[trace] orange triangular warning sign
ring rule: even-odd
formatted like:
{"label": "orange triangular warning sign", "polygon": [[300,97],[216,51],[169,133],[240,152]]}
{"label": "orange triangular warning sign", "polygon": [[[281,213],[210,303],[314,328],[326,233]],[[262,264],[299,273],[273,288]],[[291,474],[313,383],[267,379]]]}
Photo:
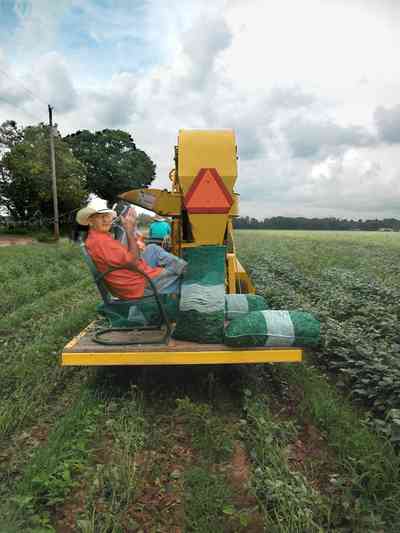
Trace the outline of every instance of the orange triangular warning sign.
{"label": "orange triangular warning sign", "polygon": [[202,168],[199,172],[187,193],[184,199],[184,205],[189,213],[228,213],[233,203],[232,197],[215,168]]}

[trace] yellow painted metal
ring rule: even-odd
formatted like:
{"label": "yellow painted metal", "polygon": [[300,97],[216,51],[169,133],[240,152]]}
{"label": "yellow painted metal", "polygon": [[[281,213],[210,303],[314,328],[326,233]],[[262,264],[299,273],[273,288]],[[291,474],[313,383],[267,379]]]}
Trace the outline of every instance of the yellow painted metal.
{"label": "yellow painted metal", "polygon": [[76,336],[72,339],[67,344],[64,348],[64,350],[66,350],[74,348],[79,342],[82,337],[86,335],[88,331],[92,328],[95,323],[95,321],[93,321]]}
{"label": "yellow painted metal", "polygon": [[238,292],[245,293],[255,294],[255,288],[250,278],[245,270],[237,258],[236,259],[236,279],[238,288],[240,289]]}
{"label": "yellow painted metal", "polygon": [[171,252],[177,256],[181,256],[182,242],[182,224],[181,217],[175,217],[172,219],[171,230]]}
{"label": "yellow painted metal", "polygon": [[[140,189],[129,191],[119,196],[125,200],[165,216],[172,216],[172,252],[180,256],[183,248],[211,244],[225,244],[227,251],[227,270],[226,289],[228,293],[255,293],[255,289],[249,277],[236,257],[232,223],[232,217],[239,216],[239,195],[233,191],[237,176],[237,153],[234,132],[230,130],[180,130],[176,149],[175,168],[169,174],[171,181],[171,191],[155,189]],[[112,352],[102,350],[83,352],[79,351],[77,345],[80,338],[88,332],[85,330],[66,346],[61,356],[61,366],[158,365],[244,364],[283,362],[302,362],[303,350],[299,348],[265,348],[231,349],[225,346],[215,349],[197,345],[198,351],[188,349],[166,350],[162,347],[155,349],[149,346],[148,350]],[[184,207],[184,198],[193,182],[202,168],[215,168],[233,199],[233,205],[228,213],[215,214],[211,213],[187,213]]]}
{"label": "yellow painted metal", "polygon": [[237,176],[237,169],[236,144],[233,130],[180,130],[178,137],[178,175],[179,183],[185,195],[194,179],[201,168],[216,168],[229,191],[232,192]]}
{"label": "yellow painted metal", "polygon": [[[219,245],[223,244],[226,236],[226,229],[231,217],[239,215],[239,195],[232,190],[237,177],[236,148],[234,132],[230,130],[180,130],[178,138],[178,174],[175,168],[169,174],[172,184],[172,191],[149,188],[135,189],[119,195],[122,199],[165,216],[182,217],[183,199],[201,168],[216,168],[220,176],[232,197],[233,203],[229,212],[224,214],[189,214],[190,227],[193,240],[199,245],[212,244]],[[172,238],[172,249],[176,253],[180,248]],[[173,237],[183,238],[177,232],[173,233]]]}
{"label": "yellow painted metal", "polygon": [[227,223],[227,214],[190,214],[189,217],[191,227],[195,242],[199,245],[221,245],[224,243],[224,239]]}
{"label": "yellow painted metal", "polygon": [[299,348],[277,349],[272,349],[258,350],[253,349],[241,350],[211,351],[192,351],[170,352],[165,351],[147,352],[116,352],[92,353],[66,352],[62,353],[61,366],[100,366],[123,365],[183,365],[238,364],[270,363],[275,362],[301,362],[303,351]]}
{"label": "yellow painted metal", "polygon": [[[237,169],[236,144],[233,130],[180,130],[178,137],[178,154],[177,177],[183,196],[185,196],[202,168],[215,168],[229,193],[233,196],[233,187],[237,178]],[[188,213],[189,219],[194,240],[199,244],[222,245],[224,241],[228,219],[230,213],[216,214],[205,213],[201,214]],[[238,213],[237,195],[230,211],[236,214]]]}
{"label": "yellow painted metal", "polygon": [[[119,197],[124,200],[133,204],[155,212],[161,215],[168,216],[180,216],[182,211],[182,194],[178,192],[172,192],[165,190],[157,189],[151,188],[153,189],[136,189],[120,194]],[[233,192],[233,203],[229,213],[229,217],[235,216],[239,216],[239,194]]]}
{"label": "yellow painted metal", "polygon": [[129,191],[119,195],[119,197],[131,203],[153,211],[161,215],[170,216],[180,216],[182,209],[182,195],[177,192],[171,192],[164,190],[154,189],[137,189]]}
{"label": "yellow painted metal", "polygon": [[226,243],[227,249],[227,253],[231,253],[236,254],[233,229],[232,219],[228,220],[227,228]]}
{"label": "yellow painted metal", "polygon": [[234,192],[232,195],[233,199],[233,203],[230,211],[229,214],[230,217],[237,216],[239,216],[239,206],[240,196],[239,194]]}
{"label": "yellow painted metal", "polygon": [[235,294],[236,292],[236,257],[234,253],[227,253],[227,292],[230,294]]}
{"label": "yellow painted metal", "polygon": [[255,288],[250,278],[236,257],[235,253],[227,253],[227,288],[229,293],[232,294],[236,293],[255,294]]}

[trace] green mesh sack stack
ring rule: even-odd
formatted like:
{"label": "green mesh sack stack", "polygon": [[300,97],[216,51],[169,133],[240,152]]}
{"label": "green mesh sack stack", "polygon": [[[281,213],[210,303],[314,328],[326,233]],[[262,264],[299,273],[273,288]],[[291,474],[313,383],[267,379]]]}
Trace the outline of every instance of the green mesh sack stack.
{"label": "green mesh sack stack", "polygon": [[225,246],[201,246],[194,248],[188,248],[184,250],[183,258],[189,262],[185,273],[181,288],[181,294],[176,326],[173,336],[178,339],[204,343],[222,343],[224,334],[225,300]]}
{"label": "green mesh sack stack", "polygon": [[225,299],[225,317],[228,321],[236,318],[241,317],[253,311],[259,311],[268,309],[268,305],[266,301],[262,296],[250,294],[226,294]]}
{"label": "green mesh sack stack", "polygon": [[320,323],[310,313],[299,311],[268,310],[251,312],[243,317],[237,318],[231,321],[225,330],[225,344],[235,347],[264,346],[269,347],[310,346],[314,346],[318,344],[320,336]]}
{"label": "green mesh sack stack", "polygon": [[[155,298],[146,298],[134,304],[127,303],[120,301],[117,309],[115,305],[112,308],[104,305],[104,303],[97,305],[97,311],[102,315],[110,320],[112,327],[130,327],[148,325],[155,325],[159,324],[161,319],[158,306]],[[178,313],[178,299],[173,295],[160,295],[160,298],[168,317],[171,321],[175,321]]]}

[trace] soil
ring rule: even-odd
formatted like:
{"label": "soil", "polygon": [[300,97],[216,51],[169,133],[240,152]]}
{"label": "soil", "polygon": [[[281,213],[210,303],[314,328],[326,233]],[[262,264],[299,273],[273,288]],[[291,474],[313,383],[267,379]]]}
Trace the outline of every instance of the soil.
{"label": "soil", "polygon": [[237,508],[242,511],[248,512],[248,517],[249,521],[245,527],[245,531],[249,533],[258,533],[264,531],[264,519],[257,507],[257,499],[251,492],[249,487],[251,472],[250,460],[246,450],[241,442],[235,440],[233,452],[228,471],[227,472],[229,482],[234,490],[234,503]]}
{"label": "soil", "polygon": [[[156,448],[152,450],[147,450],[138,455],[138,465],[141,469],[142,487],[135,502],[127,512],[138,526],[138,531],[157,531],[165,533],[181,533],[184,528],[183,502],[184,498],[184,489],[183,485],[184,471],[193,464],[194,452],[190,445],[190,436],[178,417],[170,418],[159,416],[159,426],[164,437]],[[171,438],[175,444],[171,446]]]}
{"label": "soil", "polygon": [[1,247],[20,244],[21,245],[34,244],[32,243],[37,242],[32,238],[28,237],[12,236],[8,236],[0,235],[0,247]]}

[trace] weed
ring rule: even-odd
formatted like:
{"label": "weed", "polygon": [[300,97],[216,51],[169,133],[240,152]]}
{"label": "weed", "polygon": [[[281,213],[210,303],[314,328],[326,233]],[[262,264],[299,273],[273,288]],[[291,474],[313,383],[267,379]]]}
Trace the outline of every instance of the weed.
{"label": "weed", "polygon": [[[376,234],[297,232],[251,232],[252,238],[242,242],[240,237],[249,234],[239,232],[239,249],[259,289],[269,302],[271,307],[283,309],[301,309],[313,312],[320,319],[322,326],[322,346],[316,353],[318,362],[340,374],[351,389],[352,398],[360,400],[371,409],[370,422],[376,429],[391,437],[393,442],[400,442],[400,417],[392,417],[393,409],[400,409],[400,365],[398,355],[400,343],[397,325],[400,314],[399,265],[400,254],[399,239],[394,235],[388,239]],[[267,248],[268,252],[259,251]]]}
{"label": "weed", "polygon": [[102,462],[96,464],[95,474],[91,480],[87,498],[86,511],[78,522],[81,530],[88,533],[93,532],[125,531],[131,522],[128,511],[133,502],[139,486],[139,475],[136,454],[143,448],[145,440],[145,420],[137,387],[133,387],[128,394],[119,401],[109,403],[105,423],[107,439],[104,445],[110,449],[104,450],[105,458]]}
{"label": "weed", "polygon": [[244,435],[254,463],[254,468],[252,484],[259,503],[264,512],[266,530],[279,532],[295,531],[322,532],[329,521],[329,513],[327,503],[321,495],[309,485],[303,475],[289,469],[285,450],[296,434],[296,429],[292,422],[274,421],[268,407],[267,397],[258,394],[254,397],[250,390],[246,388],[245,394],[244,410],[247,422],[244,427]]}
{"label": "weed", "polygon": [[77,402],[69,412],[58,422],[49,436],[46,445],[35,450],[29,463],[16,486],[14,495],[7,503],[1,514],[9,519],[9,528],[13,522],[23,524],[28,531],[30,527],[40,525],[49,529],[50,509],[63,502],[66,496],[75,485],[77,476],[82,474],[85,467],[89,461],[89,444],[97,428],[97,421],[104,411],[104,406],[97,398],[83,390]]}
{"label": "weed", "polygon": [[365,520],[374,521],[379,524],[384,522],[390,531],[390,524],[395,524],[394,531],[400,521],[400,516],[397,503],[400,497],[400,460],[389,441],[373,433],[363,420],[362,416],[353,410],[349,405],[317,370],[306,365],[295,370],[289,367],[281,367],[277,369],[279,376],[285,376],[289,385],[303,391],[302,398],[299,407],[304,416],[309,417],[326,436],[328,446],[334,449],[337,459],[338,475],[332,481],[333,485],[340,486],[343,502],[348,507],[355,506],[352,513],[357,522],[371,528],[371,523],[365,525]]}
{"label": "weed", "polygon": [[177,406],[177,415],[182,416],[190,428],[192,439],[192,444],[194,448],[200,450],[204,457],[216,461],[229,457],[233,449],[233,443],[232,432],[235,429],[224,423],[221,417],[213,414],[209,405],[202,403],[194,403],[188,397],[176,400]]}
{"label": "weed", "polygon": [[230,502],[232,495],[223,478],[217,474],[212,474],[206,469],[196,465],[185,473],[185,518],[187,531],[192,531],[198,533],[208,533],[211,531],[217,533],[226,531],[226,524],[237,512]]}

